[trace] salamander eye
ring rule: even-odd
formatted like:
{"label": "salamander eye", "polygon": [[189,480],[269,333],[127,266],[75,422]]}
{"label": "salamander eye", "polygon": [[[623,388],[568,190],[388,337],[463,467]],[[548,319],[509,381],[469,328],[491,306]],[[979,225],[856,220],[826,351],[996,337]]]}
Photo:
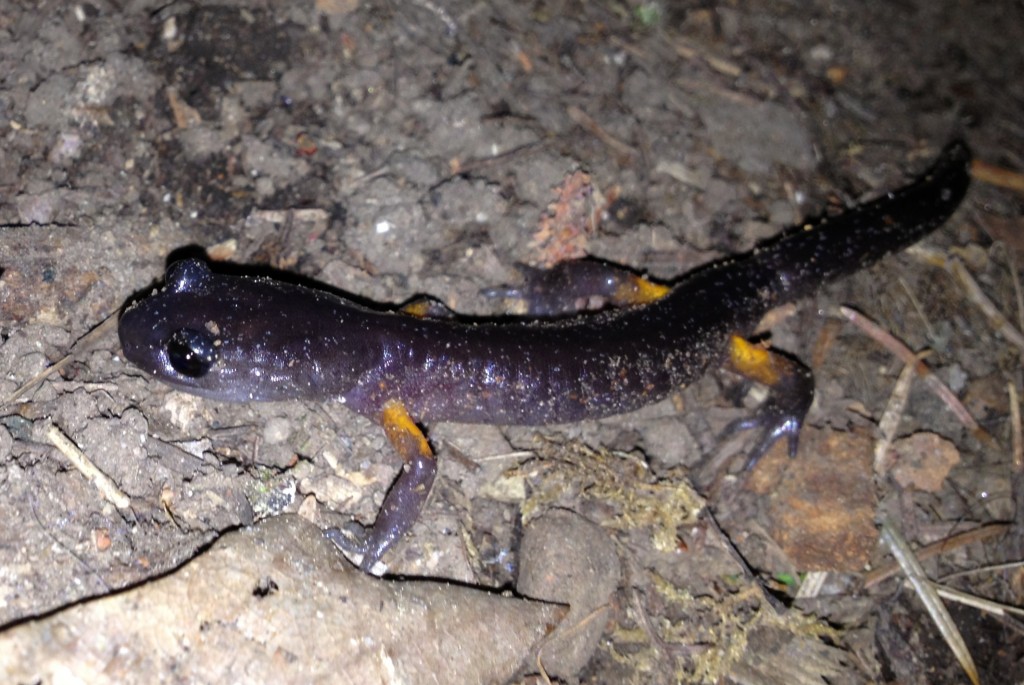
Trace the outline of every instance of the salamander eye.
{"label": "salamander eye", "polygon": [[173,333],[166,343],[166,348],[169,362],[176,372],[188,377],[198,378],[207,374],[219,358],[218,341],[206,331],[184,328]]}

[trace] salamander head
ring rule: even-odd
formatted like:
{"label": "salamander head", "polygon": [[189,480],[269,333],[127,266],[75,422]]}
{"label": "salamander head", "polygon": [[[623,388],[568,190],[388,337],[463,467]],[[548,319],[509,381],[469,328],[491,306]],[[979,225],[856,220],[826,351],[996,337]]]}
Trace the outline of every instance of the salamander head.
{"label": "salamander head", "polygon": [[171,265],[166,274],[164,287],[127,308],[119,321],[119,335],[125,358],[166,384],[194,394],[230,401],[287,399],[322,395],[319,352],[311,337],[317,333],[316,321],[324,316],[323,306],[331,306],[327,297],[306,289],[261,278],[232,277],[213,273],[203,261],[185,260]]}

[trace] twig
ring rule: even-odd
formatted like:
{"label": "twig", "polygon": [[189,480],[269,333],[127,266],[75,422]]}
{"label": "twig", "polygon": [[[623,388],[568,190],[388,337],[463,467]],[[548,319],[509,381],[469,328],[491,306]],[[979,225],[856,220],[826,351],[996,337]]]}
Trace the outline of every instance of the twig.
{"label": "twig", "polygon": [[[1010,529],[1010,524],[1004,523],[994,523],[954,535],[921,548],[916,553],[918,559],[923,560],[946,553],[951,550],[970,544],[1001,536]],[[895,575],[899,569],[898,563],[892,562],[878,568],[865,576],[863,584],[864,589],[872,587]]]}
{"label": "twig", "polygon": [[98,489],[105,499],[120,509],[128,509],[131,504],[130,498],[79,449],[55,424],[49,423],[44,432],[46,439],[52,444]]}
{"label": "twig", "polygon": [[653,647],[660,655],[670,657],[691,657],[700,652],[710,649],[712,645],[705,643],[681,644],[670,644],[662,638],[653,622],[649,613],[643,603],[641,591],[634,586],[630,593],[636,621],[649,639]]}
{"label": "twig", "polygon": [[891,334],[863,315],[849,307],[841,306],[838,311],[866,334],[907,364],[913,365],[916,372],[924,381],[927,387],[940,398],[961,422],[977,439],[987,444],[994,444],[994,440],[973,418],[952,391],[939,380],[919,357]]}
{"label": "twig", "polygon": [[987,565],[963,570],[945,575],[938,580],[943,583],[962,577],[977,575],[983,573],[1000,573],[1004,571],[1021,569],[1024,565],[1024,561],[1013,561],[1004,563]]}
{"label": "twig", "polygon": [[1017,268],[1013,250],[1007,250],[1006,255],[1009,265],[1009,270],[1013,281],[1017,311],[1017,327],[1024,327],[1024,289],[1022,289],[1021,282]]}
{"label": "twig", "polygon": [[976,304],[989,321],[995,332],[1024,352],[1024,337],[1003,314],[999,311],[995,305],[983,292],[978,284],[959,259],[949,257],[946,261],[946,267],[961,283],[969,300]]}
{"label": "twig", "polygon": [[0,401],[0,406],[5,406],[15,401],[24,394],[53,374],[59,371],[69,364],[82,349],[116,326],[118,319],[117,313],[115,312],[77,341],[67,355],[48,367],[16,389],[12,394]]}
{"label": "twig", "polygon": [[[940,251],[918,245],[908,248],[908,252],[932,265],[941,267],[961,282],[966,297],[978,307],[987,318],[991,326],[1010,343],[1015,345],[1024,353],[1024,335],[1002,314],[991,300],[985,295],[976,281],[958,258],[948,256]],[[1018,316],[1021,316],[1020,310],[1022,306],[1019,293],[1020,287],[1016,277],[1016,271],[1011,267],[1014,277],[1015,288],[1018,292]]]}
{"label": "twig", "polygon": [[928,339],[932,341],[937,340],[937,336],[930,322],[914,292],[903,277],[899,277],[898,280],[905,293],[918,316],[921,320],[925,328]]}
{"label": "twig", "polygon": [[981,610],[1000,617],[1008,615],[1015,615],[1024,617],[1024,609],[1010,605],[1005,604],[974,595],[946,586],[933,583],[938,594],[942,598]]}
{"label": "twig", "polygon": [[1024,193],[1024,175],[977,159],[971,163],[971,174],[974,179],[999,187],[1013,190],[1020,193]]}
{"label": "twig", "polygon": [[1011,425],[1011,437],[1012,445],[1011,449],[1013,470],[1017,472],[1024,471],[1024,444],[1022,444],[1022,438],[1021,415],[1018,397],[1015,386],[1012,381],[1007,383],[1007,387],[1009,398]]}
{"label": "twig", "polygon": [[889,548],[893,555],[908,578],[932,619],[936,624],[947,643],[956,656],[967,676],[974,685],[980,685],[980,680],[972,657],[961,635],[947,609],[938,595],[935,588],[909,546],[888,520],[883,520],[881,526],[881,538]]}
{"label": "twig", "polygon": [[606,612],[610,610],[610,604],[606,603],[595,608],[572,625],[563,627],[560,622],[553,631],[549,633],[538,642],[535,648],[535,661],[540,675],[546,684],[550,685],[552,682],[543,664],[542,655],[543,649],[556,640],[569,640],[573,638],[597,618],[604,616]]}
{"label": "twig", "polygon": [[566,111],[571,120],[582,127],[597,138],[603,143],[628,159],[637,159],[640,155],[636,149],[612,136],[589,115],[575,105],[569,105]]}
{"label": "twig", "polygon": [[545,139],[535,140],[499,153],[485,157],[472,158],[463,162],[455,158],[449,162],[449,174],[431,188],[433,189],[450,180],[456,175],[464,174],[481,169],[500,162],[504,162],[519,155],[538,149],[549,141]]}
{"label": "twig", "polygon": [[796,599],[805,599],[816,598],[820,594],[821,590],[829,576],[829,572],[821,571],[815,571],[807,573],[797,591]]}
{"label": "twig", "polygon": [[874,474],[881,476],[887,473],[891,466],[888,456],[901,419],[904,413],[915,373],[915,364],[906,364],[893,387],[888,404],[879,421],[879,429],[881,436],[875,446],[874,455]]}

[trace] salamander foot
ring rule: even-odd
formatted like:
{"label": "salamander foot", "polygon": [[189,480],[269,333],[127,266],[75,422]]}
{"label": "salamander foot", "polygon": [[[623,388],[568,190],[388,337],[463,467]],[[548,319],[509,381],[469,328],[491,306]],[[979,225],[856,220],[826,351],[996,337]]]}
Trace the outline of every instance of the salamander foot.
{"label": "salamander foot", "polygon": [[767,385],[769,389],[768,399],[756,410],[754,416],[732,421],[723,432],[726,436],[741,430],[760,429],[760,433],[748,455],[745,470],[750,470],[781,439],[786,438],[789,457],[793,458],[797,455],[799,435],[804,420],[814,398],[814,381],[812,372],[801,363],[787,356],[754,345],[735,335],[731,341],[730,367],[747,378]]}

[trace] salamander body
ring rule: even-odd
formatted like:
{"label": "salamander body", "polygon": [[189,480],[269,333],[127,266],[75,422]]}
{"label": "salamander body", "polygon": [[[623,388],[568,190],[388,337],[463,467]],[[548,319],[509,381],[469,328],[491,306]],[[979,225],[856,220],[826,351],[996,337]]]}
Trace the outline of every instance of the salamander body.
{"label": "salamander body", "polygon": [[366,569],[413,523],[427,493],[434,474],[433,455],[415,423],[441,421],[536,425],[602,417],[637,409],[698,378],[709,366],[726,361],[749,376],[777,388],[780,399],[769,402],[754,423],[765,430],[758,452],[788,435],[792,454],[799,426],[814,394],[812,382],[804,367],[772,357],[745,362],[742,339],[771,307],[812,294],[825,283],[856,271],[915,242],[946,221],[968,189],[970,152],[964,143],[954,141],[919,180],[843,214],[792,228],[751,253],[701,268],[646,304],[565,319],[476,322],[453,318],[423,318],[365,307],[329,293],[268,279],[215,274],[201,261],[187,260],[170,265],[163,288],[125,309],[118,330],[126,359],[176,389],[224,401],[336,400],[382,424],[395,448],[411,467],[396,482],[373,529],[351,546],[363,553]]}

